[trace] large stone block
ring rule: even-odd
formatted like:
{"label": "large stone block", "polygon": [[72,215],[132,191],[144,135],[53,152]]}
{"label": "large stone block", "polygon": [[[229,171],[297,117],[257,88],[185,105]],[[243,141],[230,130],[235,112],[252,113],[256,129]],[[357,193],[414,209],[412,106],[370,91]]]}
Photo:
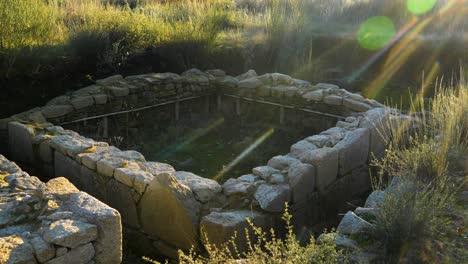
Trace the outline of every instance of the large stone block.
{"label": "large stone block", "polygon": [[304,163],[297,162],[290,167],[288,173],[289,184],[291,189],[292,198],[293,202],[297,203],[301,201],[305,201],[315,190],[315,169],[313,165]]}
{"label": "large stone block", "polygon": [[81,165],[72,159],[64,155],[57,151],[54,151],[54,161],[55,177],[64,177],[66,178],[77,187],[82,190],[84,187],[81,180]]}
{"label": "large stone block", "polygon": [[378,158],[382,157],[384,153],[390,139],[391,135],[389,119],[390,113],[389,111],[383,108],[376,108],[370,110],[366,112],[364,117],[361,121],[359,125],[360,128],[366,128],[370,129],[370,153],[371,153]]}
{"label": "large stone block", "polygon": [[34,162],[33,141],[33,137],[35,136],[35,132],[33,128],[29,125],[16,122],[9,122],[8,127],[9,151],[12,159],[16,161],[30,164]]}
{"label": "large stone block", "polygon": [[325,147],[319,149],[313,150],[307,153],[301,160],[302,162],[312,164],[316,169],[316,180],[315,185],[319,190],[323,190],[331,183],[336,180],[338,173],[338,159],[339,155],[337,150],[332,148]]}
{"label": "large stone block", "polygon": [[115,180],[110,180],[107,187],[107,196],[106,203],[113,208],[117,209],[121,213],[122,221],[127,225],[134,228],[138,228],[140,226],[137,213],[137,208],[135,202],[133,198],[133,190],[130,188],[120,183]]}
{"label": "large stone block", "polygon": [[356,130],[347,132],[345,136],[341,141],[336,144],[334,148],[338,150],[339,154],[339,174],[344,175],[354,169],[366,163],[368,159],[369,152],[369,148],[370,134],[369,129],[360,128]]}
{"label": "large stone block", "polygon": [[98,229],[98,237],[94,244],[95,252],[95,259],[96,263],[121,263],[122,259],[122,234],[121,217],[117,210],[112,208],[83,192],[73,194],[66,204],[71,211],[87,220],[88,222],[96,225]]}
{"label": "large stone block", "polygon": [[198,242],[198,229],[200,209],[200,204],[195,198],[191,190],[186,186],[178,183],[174,176],[174,172],[159,172],[149,184],[139,203],[138,208],[141,224],[145,233],[158,237],[176,247],[184,250],[188,250],[193,246],[197,246]]}
{"label": "large stone block", "polygon": [[244,230],[250,228],[247,218],[251,219],[254,225],[258,227],[262,227],[264,230],[268,228],[270,224],[266,216],[257,212],[245,210],[243,211],[213,212],[202,218],[199,231],[205,235],[210,244],[221,245],[227,243],[237,232],[237,239],[235,240],[237,247],[240,251],[247,249],[247,244],[245,238],[245,234]]}
{"label": "large stone block", "polygon": [[95,142],[93,140],[85,138],[80,136],[66,135],[61,135],[50,140],[49,143],[50,147],[63,154],[73,157],[78,154],[85,151],[85,150],[89,149],[93,146]]}

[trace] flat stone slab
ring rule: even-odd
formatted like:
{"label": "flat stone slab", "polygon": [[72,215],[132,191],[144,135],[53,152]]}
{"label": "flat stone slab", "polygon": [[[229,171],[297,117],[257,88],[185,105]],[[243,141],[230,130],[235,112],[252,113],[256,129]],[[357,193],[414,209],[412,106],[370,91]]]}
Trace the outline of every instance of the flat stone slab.
{"label": "flat stone slab", "polygon": [[47,230],[45,230],[43,237],[45,241],[53,244],[71,248],[75,248],[79,246],[95,240],[97,239],[97,228],[95,225],[87,223],[77,220],[65,219],[67,220],[59,220],[51,224]]}
{"label": "flat stone slab", "polygon": [[192,173],[183,171],[178,171],[175,175],[176,179],[181,183],[186,185],[190,187],[190,188],[194,193],[196,199],[203,203],[207,202],[222,191],[221,185],[217,182],[213,180],[201,177]]}

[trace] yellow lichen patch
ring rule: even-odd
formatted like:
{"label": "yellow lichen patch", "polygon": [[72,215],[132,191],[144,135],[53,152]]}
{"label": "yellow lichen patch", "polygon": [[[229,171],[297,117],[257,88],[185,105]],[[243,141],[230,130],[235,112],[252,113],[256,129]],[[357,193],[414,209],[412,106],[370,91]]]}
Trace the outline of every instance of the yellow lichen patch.
{"label": "yellow lichen patch", "polygon": [[93,147],[90,147],[82,151],[80,154],[95,153],[97,151],[97,147],[95,146],[91,146]]}
{"label": "yellow lichen patch", "polygon": [[7,187],[8,185],[9,184],[5,181],[5,177],[9,175],[8,173],[4,173],[0,172],[0,188]]}
{"label": "yellow lichen patch", "polygon": [[59,208],[59,205],[53,200],[48,200],[47,202],[47,206],[50,210],[54,210]]}

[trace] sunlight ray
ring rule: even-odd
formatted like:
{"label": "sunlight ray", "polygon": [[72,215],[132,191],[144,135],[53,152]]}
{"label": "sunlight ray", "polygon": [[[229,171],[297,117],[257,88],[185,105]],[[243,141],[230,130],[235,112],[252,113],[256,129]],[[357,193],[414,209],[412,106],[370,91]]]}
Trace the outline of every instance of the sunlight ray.
{"label": "sunlight ray", "polygon": [[161,159],[162,158],[163,159],[168,157],[182,149],[196,140],[210,132],[212,130],[218,127],[224,123],[224,118],[219,118],[212,123],[208,126],[207,127],[200,130],[195,130],[192,134],[187,137],[187,139],[182,142],[178,143],[174,145],[171,145],[166,148],[166,151],[162,151]]}
{"label": "sunlight ray", "polygon": [[232,161],[219,172],[211,179],[215,180],[219,180],[220,179],[229,171],[236,165],[246,157],[254,150],[260,145],[275,132],[275,128],[270,128],[259,137],[247,148],[241,153]]}

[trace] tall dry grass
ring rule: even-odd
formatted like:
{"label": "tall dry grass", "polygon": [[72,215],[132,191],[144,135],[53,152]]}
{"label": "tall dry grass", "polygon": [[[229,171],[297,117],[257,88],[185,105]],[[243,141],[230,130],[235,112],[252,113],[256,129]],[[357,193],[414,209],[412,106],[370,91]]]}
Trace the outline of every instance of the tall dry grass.
{"label": "tall dry grass", "polygon": [[[460,246],[454,246],[454,241],[460,240],[461,234],[457,233],[453,224],[454,218],[450,216],[456,206],[455,199],[457,193],[461,191],[468,178],[466,163],[468,156],[468,86],[466,81],[462,80],[459,85],[452,87],[439,86],[435,96],[429,100],[424,100],[423,95],[418,95],[412,104],[411,111],[420,113],[415,116],[416,122],[406,119],[392,120],[387,123],[393,137],[385,157],[381,160],[374,160],[375,165],[381,170],[379,174],[381,181],[389,176],[394,179],[387,189],[383,204],[379,207],[375,222],[377,229],[377,239],[385,249],[385,253],[388,259],[394,262],[404,261],[430,263],[448,263],[460,261]],[[381,189],[386,184],[375,186]]]}

